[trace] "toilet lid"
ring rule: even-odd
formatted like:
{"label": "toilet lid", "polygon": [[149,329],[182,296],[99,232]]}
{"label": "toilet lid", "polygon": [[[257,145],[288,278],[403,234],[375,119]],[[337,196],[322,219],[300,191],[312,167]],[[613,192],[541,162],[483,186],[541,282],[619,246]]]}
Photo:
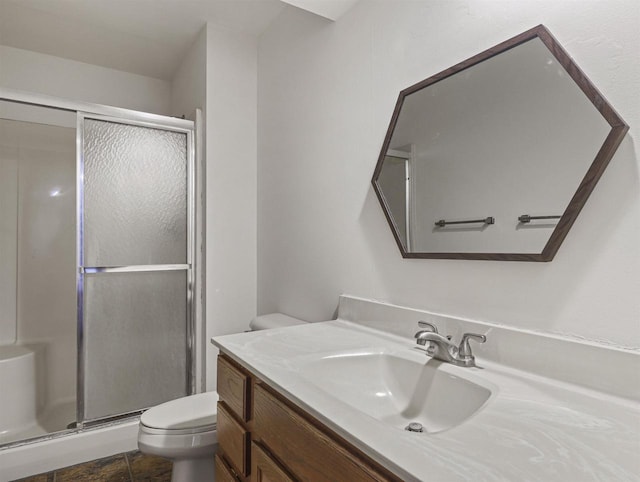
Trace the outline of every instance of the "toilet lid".
{"label": "toilet lid", "polygon": [[143,425],[151,428],[168,430],[189,429],[216,425],[216,405],[218,400],[218,396],[217,392],[213,391],[184,397],[161,404],[146,411],[142,414],[140,420]]}

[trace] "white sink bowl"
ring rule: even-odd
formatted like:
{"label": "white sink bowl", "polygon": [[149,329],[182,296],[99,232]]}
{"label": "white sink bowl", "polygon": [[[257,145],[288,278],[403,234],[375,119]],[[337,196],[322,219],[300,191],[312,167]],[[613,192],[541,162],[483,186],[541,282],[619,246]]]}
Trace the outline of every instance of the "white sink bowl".
{"label": "white sink bowl", "polygon": [[492,387],[477,378],[464,373],[468,368],[455,367],[430,358],[423,353],[410,352],[406,353],[365,353],[333,355],[305,362],[299,366],[300,374],[311,383],[340,400],[376,419],[402,429],[412,422],[421,423],[424,432],[437,433],[459,425],[479,411],[492,395]]}

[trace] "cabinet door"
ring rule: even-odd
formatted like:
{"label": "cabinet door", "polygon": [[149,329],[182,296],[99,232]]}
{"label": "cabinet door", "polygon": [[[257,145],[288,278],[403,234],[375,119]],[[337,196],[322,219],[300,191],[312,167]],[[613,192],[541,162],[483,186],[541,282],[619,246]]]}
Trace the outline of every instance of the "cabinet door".
{"label": "cabinet door", "polygon": [[354,455],[343,442],[338,441],[292,409],[276,395],[264,388],[264,384],[256,384],[254,388],[254,435],[274,454],[285,463],[288,469],[300,479],[321,482],[347,481],[352,482],[376,482],[392,480],[381,474],[362,458]]}
{"label": "cabinet door", "polygon": [[224,459],[217,454],[215,456],[215,482],[238,482],[239,480]]}
{"label": "cabinet door", "polygon": [[294,482],[294,479],[289,476],[260,446],[255,443],[252,443],[251,455],[252,461],[251,478],[251,482]]}
{"label": "cabinet door", "polygon": [[221,401],[224,401],[234,414],[244,422],[248,421],[250,417],[249,390],[250,386],[249,377],[231,363],[228,359],[223,356],[219,356],[217,366],[217,390]]}
{"label": "cabinet door", "polygon": [[217,408],[217,429],[219,445],[222,451],[224,456],[242,476],[247,476],[249,467],[249,447],[250,435],[244,428],[228,411],[224,402],[219,402]]}

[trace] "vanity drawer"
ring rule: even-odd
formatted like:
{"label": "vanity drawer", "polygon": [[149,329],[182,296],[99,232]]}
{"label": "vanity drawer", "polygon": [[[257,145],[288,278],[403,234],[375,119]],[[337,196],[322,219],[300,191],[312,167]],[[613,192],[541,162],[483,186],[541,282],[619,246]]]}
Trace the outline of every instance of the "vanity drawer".
{"label": "vanity drawer", "polygon": [[246,422],[250,417],[249,389],[250,383],[249,376],[244,373],[231,362],[227,357],[220,355],[217,361],[217,389],[220,401],[224,401],[231,410],[237,417]]}
{"label": "vanity drawer", "polygon": [[353,454],[338,441],[338,436],[327,433],[279,399],[277,395],[265,389],[262,384],[255,384],[254,389],[254,439],[259,439],[278,459],[286,461],[287,466],[295,477],[301,480],[326,481],[347,480],[351,482],[364,481],[382,481],[393,480],[382,475],[366,460]]}
{"label": "vanity drawer", "polygon": [[223,456],[230,462],[238,473],[243,476],[248,475],[249,465],[249,453],[250,433],[230,414],[228,409],[224,402],[218,402],[217,409],[217,431],[219,446],[223,452]]}
{"label": "vanity drawer", "polygon": [[216,454],[215,457],[215,482],[240,482],[231,468],[227,463],[220,455]]}
{"label": "vanity drawer", "polygon": [[275,461],[258,445],[254,442],[252,442],[251,455],[252,462],[251,467],[251,482],[295,482],[295,480],[288,475],[285,470],[281,468],[279,464]]}

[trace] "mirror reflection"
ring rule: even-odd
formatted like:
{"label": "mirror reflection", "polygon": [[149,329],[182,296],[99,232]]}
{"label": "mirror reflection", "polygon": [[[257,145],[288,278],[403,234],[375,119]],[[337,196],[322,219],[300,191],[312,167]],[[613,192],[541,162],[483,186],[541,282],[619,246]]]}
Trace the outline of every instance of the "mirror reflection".
{"label": "mirror reflection", "polygon": [[[553,54],[539,34],[551,35],[541,26],[524,39],[517,38],[479,56],[481,61],[472,59],[444,72],[402,92],[372,181],[404,257],[451,257],[475,259],[513,259],[546,261],[552,258],[582,206],[571,202],[594,163],[607,163],[615,149],[601,155],[602,146],[612,131],[612,125],[583,89],[569,73],[573,65],[568,57],[564,63]],[[589,82],[583,75],[579,82]]]}

